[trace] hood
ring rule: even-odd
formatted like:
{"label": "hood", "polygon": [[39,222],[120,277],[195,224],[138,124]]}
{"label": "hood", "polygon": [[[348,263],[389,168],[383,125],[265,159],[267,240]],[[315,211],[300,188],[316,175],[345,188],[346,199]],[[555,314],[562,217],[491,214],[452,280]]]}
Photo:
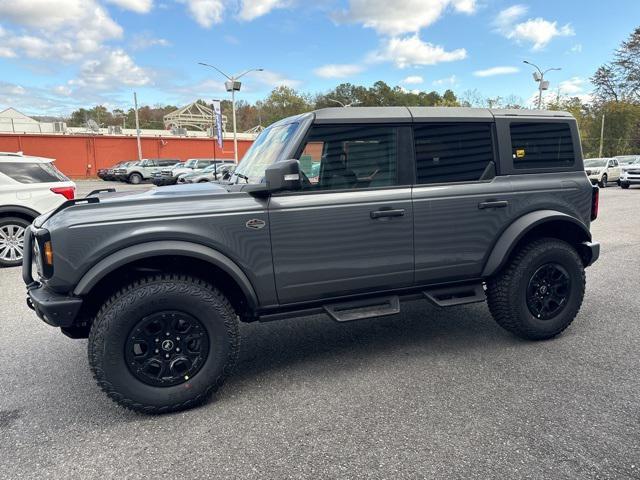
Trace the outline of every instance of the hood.
{"label": "hood", "polygon": [[[101,216],[102,212],[109,210],[108,218],[122,218],[124,215],[134,217],[134,213],[142,218],[158,215],[170,214],[174,208],[185,209],[190,204],[197,203],[199,199],[210,201],[213,196],[229,194],[228,190],[218,184],[208,183],[197,183],[155,187],[145,191],[135,191],[105,192],[92,195],[100,201],[93,203],[82,203],[82,197],[68,203],[67,208],[53,210],[37,217],[33,224],[37,227],[45,226],[46,221],[57,222],[60,216],[79,218],[83,216],[86,221],[93,215]],[[127,213],[123,215],[125,208]],[[79,203],[74,205],[73,201]]]}

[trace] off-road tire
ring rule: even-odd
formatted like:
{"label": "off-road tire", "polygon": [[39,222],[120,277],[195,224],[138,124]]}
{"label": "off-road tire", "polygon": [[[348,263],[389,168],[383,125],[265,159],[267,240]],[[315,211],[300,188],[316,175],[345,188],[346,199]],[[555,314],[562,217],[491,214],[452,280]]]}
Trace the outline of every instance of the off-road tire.
{"label": "off-road tire", "polygon": [[599,187],[602,188],[606,188],[608,183],[608,176],[605,174],[604,174],[601,179],[599,183]]}
{"label": "off-road tire", "polygon": [[[0,217],[0,228],[9,226],[13,226],[20,227],[24,229],[28,227],[31,222],[22,218],[18,217]],[[0,268],[7,267],[11,267],[20,266],[22,263],[22,257],[18,258],[20,259],[14,260],[4,259],[0,258]],[[0,248],[1,251],[5,249]]]}
{"label": "off-road tire", "polygon": [[132,184],[136,185],[141,183],[143,179],[141,175],[137,173],[133,173],[128,177],[128,181],[131,185]]}
{"label": "off-road tire", "polygon": [[[488,306],[492,315],[498,324],[508,331],[524,339],[535,340],[543,340],[557,336],[569,326],[577,314],[583,301],[585,286],[584,264],[575,249],[564,241],[553,238],[541,238],[525,245],[517,251],[503,270],[487,281]],[[526,297],[527,287],[532,276],[539,267],[550,262],[554,262],[560,265],[568,272],[570,280],[569,294],[565,307],[554,317],[547,320],[540,320],[533,315],[527,305]]]}
{"label": "off-road tire", "polygon": [[622,182],[620,185],[621,188],[624,189],[628,189],[630,186],[630,184],[625,182]]}
{"label": "off-road tire", "polygon": [[[238,356],[240,339],[237,315],[226,297],[213,286],[199,279],[189,276],[169,274],[152,276],[136,281],[117,292],[101,307],[93,322],[88,341],[88,358],[93,375],[101,389],[113,400],[125,408],[144,413],[157,414],[187,409],[203,403],[220,387],[232,371]],[[134,375],[129,368],[125,357],[125,346],[130,333],[143,317],[166,309],[183,311],[197,319],[206,329],[209,339],[209,351],[206,359],[196,374],[186,382],[171,386],[154,386],[143,382]]]}

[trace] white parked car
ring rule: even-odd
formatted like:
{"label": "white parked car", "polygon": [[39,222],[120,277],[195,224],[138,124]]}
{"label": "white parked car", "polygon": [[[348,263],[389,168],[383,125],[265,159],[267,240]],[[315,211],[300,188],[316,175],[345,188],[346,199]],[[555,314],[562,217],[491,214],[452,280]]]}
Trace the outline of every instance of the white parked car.
{"label": "white parked car", "polygon": [[609,182],[620,182],[620,174],[621,172],[618,160],[615,158],[595,158],[591,159],[584,159],[584,165],[585,171],[592,183],[597,183],[602,188],[606,187]]}
{"label": "white parked car", "polygon": [[23,155],[22,153],[8,153],[0,152],[0,267],[17,266],[22,263],[25,228],[39,215],[56,208],[61,204],[75,196],[75,183],[71,181],[55,167],[53,159]]}
{"label": "white parked car", "polygon": [[624,189],[628,189],[632,185],[636,185],[640,184],[640,156],[638,156],[632,163],[628,163],[621,167],[620,186]]}

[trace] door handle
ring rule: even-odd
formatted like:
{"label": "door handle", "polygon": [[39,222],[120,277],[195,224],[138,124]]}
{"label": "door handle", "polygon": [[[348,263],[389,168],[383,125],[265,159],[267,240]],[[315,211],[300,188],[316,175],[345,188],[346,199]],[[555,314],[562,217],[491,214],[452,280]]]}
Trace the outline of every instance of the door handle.
{"label": "door handle", "polygon": [[402,209],[383,209],[379,210],[370,212],[370,217],[373,219],[391,217],[395,217],[404,216],[406,210]]}
{"label": "door handle", "polygon": [[480,209],[495,208],[504,208],[508,206],[508,201],[486,201],[478,204],[478,208]]}

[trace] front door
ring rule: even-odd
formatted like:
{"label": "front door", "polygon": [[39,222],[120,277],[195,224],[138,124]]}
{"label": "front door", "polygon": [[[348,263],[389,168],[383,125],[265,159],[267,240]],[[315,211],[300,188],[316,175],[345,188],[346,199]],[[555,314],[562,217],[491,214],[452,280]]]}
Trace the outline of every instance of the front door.
{"label": "front door", "polygon": [[385,126],[322,125],[312,128],[300,160],[305,179],[303,191],[273,195],[269,204],[269,212],[275,280],[279,300],[282,304],[348,295],[365,291],[390,289],[411,285],[413,278],[413,217],[410,187],[401,185],[398,164],[410,160],[399,155],[399,127]]}

